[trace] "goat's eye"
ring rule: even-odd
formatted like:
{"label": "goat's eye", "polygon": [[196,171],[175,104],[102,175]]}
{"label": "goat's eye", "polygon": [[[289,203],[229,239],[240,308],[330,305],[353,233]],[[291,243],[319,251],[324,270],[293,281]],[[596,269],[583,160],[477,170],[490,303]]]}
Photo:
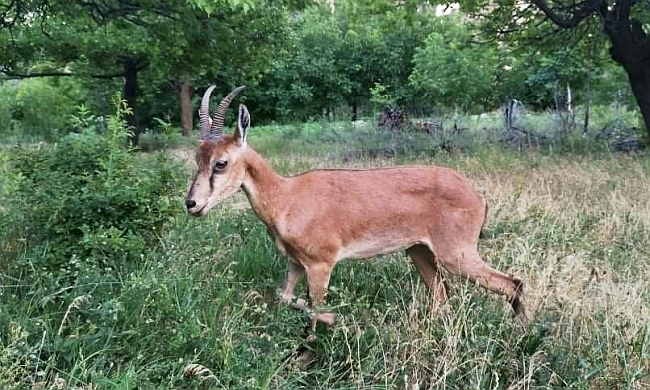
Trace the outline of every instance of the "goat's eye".
{"label": "goat's eye", "polygon": [[219,160],[215,162],[214,167],[214,171],[217,173],[224,170],[229,162],[223,160]]}

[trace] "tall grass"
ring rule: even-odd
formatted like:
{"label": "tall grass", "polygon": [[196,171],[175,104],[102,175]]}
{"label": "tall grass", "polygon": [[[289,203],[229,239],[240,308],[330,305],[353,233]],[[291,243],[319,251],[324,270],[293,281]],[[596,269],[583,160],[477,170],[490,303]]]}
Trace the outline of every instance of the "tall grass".
{"label": "tall grass", "polygon": [[[289,174],[316,167],[360,167],[406,163],[442,164],[462,170],[489,199],[491,210],[479,253],[498,269],[518,275],[526,284],[526,298],[534,317],[530,330],[522,334],[503,299],[452,276],[453,299],[441,310],[432,313],[419,277],[402,252],[365,261],[342,262],[335,269],[326,303],[343,318],[333,329],[319,328],[313,341],[303,340],[304,315],[276,303],[275,288],[282,281],[286,263],[239,193],[202,219],[187,218],[180,206],[185,187],[177,190],[178,211],[160,235],[158,247],[146,252],[130,272],[103,284],[102,279],[48,290],[37,283],[26,287],[20,276],[9,278],[0,267],[0,388],[69,389],[139,388],[146,389],[575,389],[650,389],[650,249],[650,157],[613,155],[598,149],[579,154],[548,150],[505,151],[493,146],[472,145],[464,149],[447,151],[424,143],[427,137],[387,134],[369,128],[308,127],[252,129],[250,144],[268,157],[277,170]],[[311,349],[315,358],[307,368],[289,358],[300,347]],[[392,140],[404,147],[391,156],[369,153]],[[189,159],[190,152],[174,152]]]}

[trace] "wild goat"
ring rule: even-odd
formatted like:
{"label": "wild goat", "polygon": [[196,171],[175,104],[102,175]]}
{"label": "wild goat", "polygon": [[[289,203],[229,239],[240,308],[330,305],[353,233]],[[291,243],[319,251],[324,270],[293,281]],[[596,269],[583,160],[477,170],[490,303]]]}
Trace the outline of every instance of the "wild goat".
{"label": "wild goat", "polygon": [[[208,88],[202,99],[199,112],[201,137],[196,157],[198,168],[185,202],[188,212],[195,217],[204,215],[217,204],[242,188],[258,218],[262,220],[280,252],[289,259],[286,278],[280,290],[280,299],[293,307],[312,311],[310,327],[315,328],[317,321],[334,324],[335,314],[315,311],[324,300],[333,268],[339,260],[365,258],[406,249],[435,304],[445,302],[449,294],[449,288],[436,264],[440,264],[447,270],[506,297],[525,324],[526,318],[522,297],[522,282],[517,278],[495,270],[483,261],[477,252],[478,238],[487,216],[488,204],[466,179],[452,169],[433,166],[405,166],[371,169],[320,169],[289,177],[280,176],[246,141],[251,118],[245,105],[240,105],[236,130],[232,135],[223,133],[224,116],[232,100],[244,87],[238,87],[224,98],[211,119],[208,113],[210,97],[215,85]],[[294,296],[294,287],[307,275],[309,303]]]}

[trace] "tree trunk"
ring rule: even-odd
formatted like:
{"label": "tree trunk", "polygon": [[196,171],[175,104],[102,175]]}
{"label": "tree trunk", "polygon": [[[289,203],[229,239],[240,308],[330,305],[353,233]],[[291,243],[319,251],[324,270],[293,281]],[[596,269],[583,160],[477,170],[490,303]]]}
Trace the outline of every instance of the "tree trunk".
{"label": "tree trunk", "polygon": [[[619,31],[614,30],[610,35],[610,39],[612,43],[611,53],[614,60],[623,66],[628,76],[629,82],[644,121],[646,132],[650,140],[650,53],[644,51],[644,45],[639,45],[638,42]],[[606,29],[608,33],[611,31]],[[650,42],[646,46],[650,46]],[[624,40],[629,38],[629,41]]]}
{"label": "tree trunk", "polygon": [[585,135],[588,133],[590,110],[591,91],[590,86],[590,72],[587,72],[586,76],[585,85],[586,83],[585,90],[586,88],[585,97],[585,111],[584,116],[583,129],[582,134]]}
{"label": "tree trunk", "polygon": [[508,100],[505,105],[504,112],[504,119],[505,123],[506,133],[513,131],[516,127],[517,108],[518,108],[517,100],[513,98]]}
{"label": "tree trunk", "polygon": [[642,77],[633,78],[630,74],[629,79],[632,90],[640,109],[643,118],[648,139],[650,140],[650,66],[646,66]]}
{"label": "tree trunk", "polygon": [[187,81],[183,81],[180,87],[181,116],[182,135],[188,137],[192,135],[193,129],[193,112],[191,98],[192,98],[193,88],[191,82]]}
{"label": "tree trunk", "polygon": [[616,3],[615,13],[603,11],[605,31],[609,38],[612,45],[610,51],[612,59],[623,67],[627,73],[630,85],[642,115],[647,133],[650,139],[650,40],[639,21],[630,18],[630,9],[633,1],[622,1]]}
{"label": "tree trunk", "polygon": [[559,81],[556,81],[554,87],[554,94],[555,110],[556,122],[559,127],[559,131],[562,137],[562,138],[566,138],[568,134],[568,125],[569,121],[568,116],[568,111],[566,117],[563,113],[563,103],[560,97],[559,86]]}
{"label": "tree trunk", "polygon": [[572,99],[572,93],[571,88],[569,83],[567,83],[567,104],[566,102],[567,107],[568,123],[568,128],[569,132],[573,132],[573,131],[575,127],[575,114],[573,110]]}
{"label": "tree trunk", "polygon": [[630,15],[635,14],[643,17],[642,13],[632,12],[632,6],[643,2],[632,0],[618,0],[610,2],[602,0],[589,0],[578,2],[565,7],[542,0],[531,0],[554,24],[567,29],[575,28],[582,22],[596,14],[600,16],[605,31],[611,43],[610,53],[613,60],[623,66],[628,76],[629,82],[635,97],[643,118],[647,135],[650,139],[650,38],[647,31],[647,25]]}
{"label": "tree trunk", "polygon": [[125,77],[123,92],[123,98],[131,109],[131,114],[125,117],[129,130],[133,132],[130,138],[130,141],[133,146],[138,146],[141,131],[138,127],[138,120],[136,112],[137,94],[138,81],[137,78],[138,69],[136,66],[136,61],[132,58],[128,58],[123,61],[124,69],[124,79]]}

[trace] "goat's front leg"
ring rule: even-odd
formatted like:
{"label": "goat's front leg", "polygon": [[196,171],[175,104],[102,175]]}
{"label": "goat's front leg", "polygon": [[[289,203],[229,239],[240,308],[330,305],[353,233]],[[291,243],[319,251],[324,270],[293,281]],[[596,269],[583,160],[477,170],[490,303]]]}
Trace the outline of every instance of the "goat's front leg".
{"label": "goat's front leg", "polygon": [[309,291],[310,309],[314,311],[311,316],[310,321],[310,326],[312,330],[315,330],[318,320],[332,326],[336,323],[336,314],[329,312],[318,312],[317,309],[323,303],[327,290],[333,266],[333,265],[323,262],[307,265],[306,270],[307,274]]}
{"label": "goat's front leg", "polygon": [[279,297],[281,301],[289,305],[293,308],[301,310],[307,310],[307,302],[301,298],[296,298],[294,291],[296,286],[303,278],[305,274],[305,268],[301,265],[291,260],[289,260],[286,276],[284,283],[279,290]]}

